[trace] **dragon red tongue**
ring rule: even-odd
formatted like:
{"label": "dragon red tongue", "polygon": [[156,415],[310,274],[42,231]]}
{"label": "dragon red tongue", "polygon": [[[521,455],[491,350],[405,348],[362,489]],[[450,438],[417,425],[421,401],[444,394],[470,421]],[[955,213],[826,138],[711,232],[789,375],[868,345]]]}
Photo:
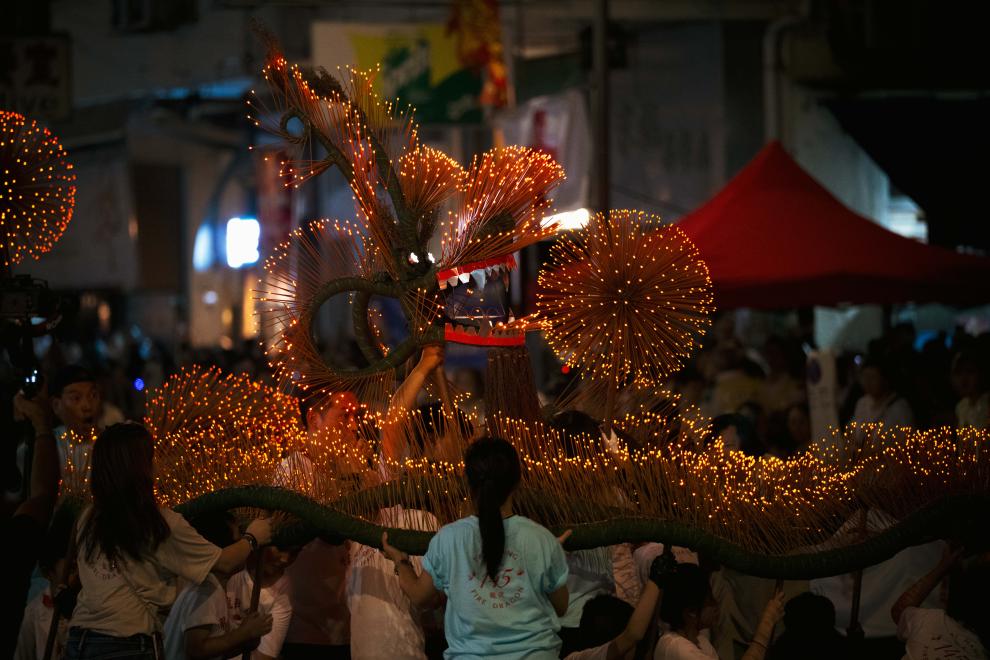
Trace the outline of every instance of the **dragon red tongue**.
{"label": "dragon red tongue", "polygon": [[465,326],[455,326],[449,323],[445,327],[444,337],[446,341],[463,344],[479,346],[499,347],[512,346],[520,346],[525,344],[525,336],[523,332],[493,328],[488,335],[479,334],[477,328]]}

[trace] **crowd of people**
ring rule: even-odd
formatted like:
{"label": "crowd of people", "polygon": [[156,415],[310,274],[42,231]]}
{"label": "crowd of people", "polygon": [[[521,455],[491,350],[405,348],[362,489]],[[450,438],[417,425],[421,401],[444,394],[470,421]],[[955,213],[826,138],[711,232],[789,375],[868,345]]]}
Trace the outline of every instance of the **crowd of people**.
{"label": "crowd of people", "polygon": [[[960,330],[950,338],[943,333],[925,340],[919,348],[914,328],[909,324],[898,325],[870,343],[865,352],[846,351],[834,356],[836,380],[833,394],[838,425],[878,423],[924,429],[944,426],[988,428],[990,424],[990,333],[974,337]],[[816,439],[811,423],[807,374],[809,339],[798,336],[772,336],[760,347],[743,347],[731,333],[716,334],[689,367],[674,376],[671,387],[681,396],[681,405],[694,405],[714,421],[715,429],[731,429],[736,448],[754,455],[768,454],[784,458],[800,452]]]}
{"label": "crowd of people", "polygon": [[[5,538],[14,539],[12,605],[20,615],[7,620],[3,650],[17,658],[296,658],[538,658],[679,660],[697,658],[987,658],[990,628],[981,600],[990,586],[988,559],[940,540],[908,550],[861,575],[782,584],[741,575],[686,548],[644,543],[568,552],[565,540],[513,511],[513,498],[521,478],[520,459],[510,442],[479,433],[464,456],[464,473],[472,498],[463,518],[441,528],[431,512],[394,506],[378,512],[385,527],[437,531],[423,557],[408,556],[383,535],[380,549],[321,537],[297,547],[273,537],[273,521],[207,513],[186,518],[156,503],[153,439],[137,418],[141,407],[115,397],[96,364],[94,371],[74,364],[53,369],[45,393],[14,396],[14,415],[32,428],[32,451],[19,454],[27,493],[5,521]],[[862,356],[839,356],[841,421],[988,426],[985,338],[938,338],[916,351],[909,327],[897,326]],[[812,442],[801,340],[774,336],[758,351],[743,348],[730,334],[716,335],[708,348],[671,384],[683,401],[712,415],[723,439],[736,439],[740,451],[791,456]],[[96,427],[100,432],[88,455],[92,500],[74,521],[52,515],[60,473],[69,461],[64,434]],[[320,408],[303,404],[302,423],[314,439],[330,427],[343,434],[355,432],[359,407],[355,396],[341,391]],[[443,351],[430,347],[396,393],[391,405],[412,409],[431,372],[443,368]],[[303,446],[289,450],[274,483],[304,490],[313,486],[314,462]],[[175,362],[156,349],[141,358],[146,387],[188,359],[218,356],[187,356]],[[444,433],[439,426],[416,447],[403,438],[383,437],[382,452],[402,456],[421,454]],[[567,440],[598,427],[585,415],[564,412],[552,421]],[[228,369],[262,371],[256,355],[221,355]],[[891,522],[873,511],[867,524],[879,529]],[[855,584],[860,585],[855,615],[850,609]]]}

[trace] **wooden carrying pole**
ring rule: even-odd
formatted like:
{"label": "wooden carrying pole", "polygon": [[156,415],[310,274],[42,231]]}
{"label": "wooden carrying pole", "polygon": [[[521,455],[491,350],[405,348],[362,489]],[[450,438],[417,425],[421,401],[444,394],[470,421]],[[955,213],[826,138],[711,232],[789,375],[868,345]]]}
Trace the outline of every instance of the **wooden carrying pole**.
{"label": "wooden carrying pole", "polygon": [[[860,642],[864,639],[864,632],[860,620],[860,610],[863,575],[863,570],[861,569],[853,573],[853,587],[850,612],[850,619],[847,631],[847,637],[854,645],[859,646]],[[866,536],[868,517],[868,509],[864,508],[862,512],[862,516],[859,531],[859,537],[863,540]]]}
{"label": "wooden carrying pole", "polygon": [[[254,570],[251,600],[249,609],[249,613],[256,613],[258,610],[262,585],[262,572],[264,560],[264,556],[263,547],[259,547],[255,554],[256,558]],[[250,660],[252,652],[251,650],[245,650],[242,655],[242,660]]]}

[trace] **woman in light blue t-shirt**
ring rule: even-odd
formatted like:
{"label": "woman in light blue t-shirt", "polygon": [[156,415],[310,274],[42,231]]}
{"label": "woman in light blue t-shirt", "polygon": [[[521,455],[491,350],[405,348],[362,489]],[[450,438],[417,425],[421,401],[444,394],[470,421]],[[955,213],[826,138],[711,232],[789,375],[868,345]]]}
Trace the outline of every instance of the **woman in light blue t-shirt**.
{"label": "woman in light blue t-shirt", "polygon": [[413,603],[420,607],[435,602],[441,591],[448,596],[444,627],[448,643],[445,658],[551,659],[559,656],[561,643],[557,633],[568,602],[566,557],[560,543],[568,534],[559,539],[537,523],[512,513],[512,496],[521,479],[520,459],[512,445],[502,439],[487,437],[475,441],[465,453],[465,471],[476,513],[441,528],[431,541],[422,562],[423,572],[417,575],[407,555],[387,543],[387,534],[383,534],[383,551],[394,562],[402,588]]}

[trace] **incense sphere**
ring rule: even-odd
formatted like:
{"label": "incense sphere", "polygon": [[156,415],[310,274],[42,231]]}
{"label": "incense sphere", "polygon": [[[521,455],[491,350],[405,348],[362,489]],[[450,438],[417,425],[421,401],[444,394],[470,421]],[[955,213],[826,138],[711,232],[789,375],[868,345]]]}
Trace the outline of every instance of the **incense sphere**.
{"label": "incense sphere", "polygon": [[0,110],[0,216],[0,256],[4,261],[4,266],[17,265],[27,256],[36,259],[50,250],[62,234],[71,219],[75,203],[76,186],[73,168],[61,143],[48,129],[17,113]]}
{"label": "incense sphere", "polygon": [[661,224],[659,218],[634,211],[620,210],[594,216],[585,229],[562,238],[551,248],[551,267],[540,272],[537,308],[547,340],[556,353],[569,367],[581,367],[585,376],[617,383],[631,379],[658,382],[681,368],[709,326],[713,305],[712,286],[707,267],[693,244],[677,226]]}

